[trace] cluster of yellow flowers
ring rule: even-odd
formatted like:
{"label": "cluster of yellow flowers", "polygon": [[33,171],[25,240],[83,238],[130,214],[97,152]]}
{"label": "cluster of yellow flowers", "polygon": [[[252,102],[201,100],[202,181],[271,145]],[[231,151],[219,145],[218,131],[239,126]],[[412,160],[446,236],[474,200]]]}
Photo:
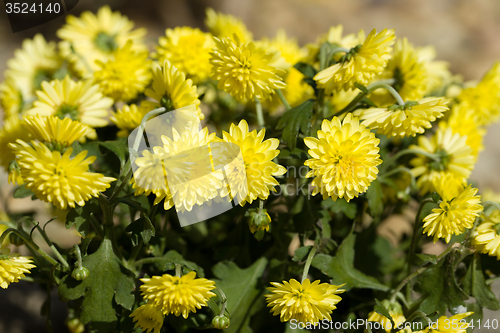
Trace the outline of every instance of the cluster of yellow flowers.
{"label": "cluster of yellow flowers", "polygon": [[[0,163],[9,174],[9,181],[29,189],[40,199],[62,209],[81,206],[107,189],[116,179],[91,170],[96,156],[87,157],[88,151],[75,152],[74,143],[97,139],[96,129],[110,125],[108,119],[119,129],[117,137],[127,137],[152,109],[165,108],[166,112],[188,107],[197,120],[204,120],[202,92],[207,81],[217,82],[217,88],[241,103],[255,103],[260,124],[263,128],[262,106],[274,116],[280,99],[288,109],[315,97],[315,89],[320,90],[329,108],[319,130],[312,136],[303,139],[310,158],[304,162],[310,169],[306,177],[312,178],[313,196],[319,193],[325,198],[352,200],[366,192],[383,167],[377,134],[396,139],[419,136],[408,152],[417,156],[410,160],[411,172],[422,195],[437,192],[443,200],[424,220],[424,234],[446,241],[472,227],[479,215],[483,221],[473,233],[474,243],[479,250],[500,259],[499,212],[483,215],[477,190],[468,185],[468,179],[482,149],[487,126],[500,119],[500,63],[495,64],[478,83],[459,83],[448,71],[445,63],[434,60],[434,51],[431,47],[416,48],[405,38],[397,40],[393,29],[342,36],[342,26],[334,27],[314,43],[302,48],[281,30],[274,39],[255,40],[242,22],[231,16],[208,10],[206,24],[210,32],[188,27],[169,28],[159,40],[155,52],[149,53],[143,39],[145,32],[119,13],[104,7],[95,14],[86,11],[80,18],[69,15],[66,24],[57,33],[61,43],[47,42],[41,34],[26,42],[9,62],[4,81],[0,85],[0,103],[4,111],[4,124],[0,134],[0,155]],[[237,196],[241,206],[266,199],[279,183],[275,178],[286,174],[286,169],[278,163],[280,140],[266,137],[266,129],[251,130],[246,120],[240,120],[219,138],[205,127],[202,131],[173,132],[173,139],[163,135],[161,145],[142,151],[134,161],[137,167],[131,182],[136,195],[155,194],[155,205],[163,203],[165,210],[180,206],[187,212],[219,195],[231,200]],[[246,191],[217,186],[211,181],[203,181],[181,188],[155,188],[154,183],[165,182],[162,160],[186,150],[217,142],[236,144],[241,152]],[[147,302],[132,313],[140,328],[159,332],[166,314],[187,316],[203,306],[214,296],[215,283],[191,273],[181,276],[166,275],[143,279],[142,293]],[[272,313],[284,321],[317,322],[328,318],[340,300],[341,286],[304,279],[301,283],[292,279],[281,284],[275,282],[266,297]],[[33,268],[28,258],[2,256],[0,260],[0,287],[5,288]],[[294,67],[297,62],[306,63],[317,72],[308,85],[305,75]],[[366,97],[373,103],[355,110],[351,103],[356,96],[356,103]],[[260,228],[249,226],[252,232],[270,229],[266,224]],[[325,53],[325,42],[331,47]]]}

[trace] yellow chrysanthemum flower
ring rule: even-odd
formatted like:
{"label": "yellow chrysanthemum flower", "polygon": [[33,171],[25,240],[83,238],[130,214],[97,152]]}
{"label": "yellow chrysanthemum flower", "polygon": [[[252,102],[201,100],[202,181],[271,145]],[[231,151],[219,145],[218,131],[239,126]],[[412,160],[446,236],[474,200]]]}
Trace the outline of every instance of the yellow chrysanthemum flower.
{"label": "yellow chrysanthemum flower", "polygon": [[118,12],[112,12],[109,6],[103,6],[95,15],[89,11],[83,12],[79,18],[69,14],[66,18],[67,24],[57,31],[57,36],[63,40],[59,45],[63,56],[69,59],[74,65],[76,70],[83,75],[90,75],[88,66],[93,71],[99,70],[99,66],[96,63],[96,59],[105,62],[113,57],[113,52],[118,48],[124,47],[128,40],[132,40],[134,50],[145,50],[146,48],[142,41],[143,36],[146,34],[146,30],[142,28],[133,30],[134,23]]}
{"label": "yellow chrysanthemum flower", "polygon": [[177,316],[181,315],[186,319],[190,312],[196,313],[196,309],[201,309],[202,306],[206,306],[209,299],[217,295],[210,290],[216,289],[215,282],[204,278],[196,278],[196,272],[192,271],[187,274],[180,277],[165,274],[161,276],[154,276],[150,278],[144,278],[140,280],[145,284],[139,286],[143,296],[151,304],[160,308],[163,314],[167,315],[171,313]]}
{"label": "yellow chrysanthemum flower", "polygon": [[240,40],[246,43],[252,41],[253,37],[251,32],[247,28],[243,22],[232,15],[224,14],[215,11],[211,8],[206,8],[206,14],[207,16],[205,20],[205,24],[213,35],[218,38],[231,37],[236,34]]}
{"label": "yellow chrysanthemum flower", "polygon": [[245,101],[250,100],[256,97],[262,100],[269,98],[275,90],[285,88],[285,85],[280,76],[284,76],[284,72],[270,65],[272,55],[257,47],[252,42],[247,44],[242,43],[237,36],[233,36],[233,39],[228,37],[220,39],[214,38],[216,46],[212,55],[211,62],[213,67],[212,72],[212,78],[219,81],[218,88],[224,90],[232,95],[239,101]]}
{"label": "yellow chrysanthemum flower", "polygon": [[283,91],[285,98],[293,108],[297,106],[309,99],[314,97],[314,91],[312,87],[304,81],[305,76],[301,72],[294,68],[291,68],[288,74],[285,78],[286,87]]}
{"label": "yellow chrysanthemum flower", "polygon": [[[386,309],[387,309],[393,320],[395,325],[394,328],[397,328],[398,326],[406,321],[406,319],[404,315],[400,304],[396,302],[391,303],[389,300],[383,300],[382,303]],[[393,327],[391,321],[386,317],[374,311],[369,313],[367,320],[369,322],[376,322],[380,323],[383,329],[388,333],[390,333]],[[406,330],[400,330],[399,333],[404,333]]]}
{"label": "yellow chrysanthemum flower", "polygon": [[500,211],[494,210],[488,215],[482,215],[482,222],[477,226],[472,235],[472,243],[476,248],[480,252],[492,256],[496,256],[498,261],[500,258]]}
{"label": "yellow chrysanthemum flower", "polygon": [[18,282],[21,278],[25,277],[25,274],[29,274],[31,269],[37,266],[32,264],[32,261],[30,257],[19,256],[11,254],[0,254],[0,288],[6,289],[12,283]]}
{"label": "yellow chrysanthemum flower", "polygon": [[275,62],[271,63],[272,66],[288,71],[293,66],[302,59],[307,56],[307,50],[300,48],[300,47],[296,39],[288,37],[284,29],[280,29],[272,40],[265,37],[262,40],[254,42],[256,46],[264,50],[268,53],[276,53],[279,59]]}
{"label": "yellow chrysanthemum flower", "polygon": [[99,69],[94,72],[94,83],[99,84],[104,95],[112,98],[116,101],[121,100],[126,101],[131,100],[136,98],[138,94],[143,92],[151,79],[150,67],[151,63],[148,59],[148,51],[134,51],[132,48],[132,43],[130,40],[123,48],[119,48],[114,51],[107,62],[96,60]]}
{"label": "yellow chrysanthemum flower", "polygon": [[342,90],[341,90],[334,92],[330,98],[330,102],[332,106],[332,110],[335,114],[337,113],[351,103],[355,98],[358,95],[359,91],[353,90],[346,91]]}
{"label": "yellow chrysanthemum flower", "polygon": [[31,108],[31,103],[24,98],[22,93],[16,83],[13,79],[7,79],[0,83],[0,106],[3,110],[3,119],[8,122],[12,117],[18,118],[22,113],[24,111]]}
{"label": "yellow chrysanthemum flower", "polygon": [[166,37],[160,37],[157,49],[158,58],[160,63],[166,60],[168,60],[180,70],[186,74],[187,78],[192,79],[195,85],[204,81],[209,77],[211,71],[210,54],[214,46],[212,34],[203,32],[200,29],[188,27],[177,27],[174,29],[166,29]]}
{"label": "yellow chrysanthemum flower", "polygon": [[6,78],[9,78],[15,81],[15,85],[19,88],[23,95],[24,99],[30,99],[34,97],[36,90],[39,90],[42,82],[51,80],[59,76],[64,75],[61,71],[63,60],[57,52],[55,42],[47,42],[44,38],[42,34],[37,34],[32,40],[26,39],[23,41],[22,48],[15,51],[14,57],[7,62]]}
{"label": "yellow chrysanthemum flower", "polygon": [[320,279],[311,283],[309,279],[306,279],[301,283],[294,279],[288,281],[283,281],[283,283],[271,282],[274,287],[266,288],[272,292],[265,295],[268,307],[272,307],[271,312],[275,315],[280,315],[281,322],[286,322],[295,318],[298,322],[309,323],[316,325],[322,320],[326,319],[331,320],[331,312],[336,308],[336,304],[341,301],[341,297],[337,295],[346,291],[338,288],[342,287],[325,283],[320,283]]}
{"label": "yellow chrysanthemum flower", "polygon": [[450,174],[450,181],[464,186],[474,166],[475,160],[472,148],[466,144],[467,137],[453,132],[452,128],[439,128],[431,139],[424,136],[418,136],[418,145],[411,145],[410,149],[421,151],[435,155],[436,160],[433,160],[423,155],[418,156],[412,159],[409,163],[413,166],[412,173],[414,177],[418,177],[417,184],[422,194],[426,194],[435,190],[435,185],[436,181]]}
{"label": "yellow chrysanthemum flower", "polygon": [[318,138],[310,137],[305,138],[304,142],[309,149],[308,153],[312,158],[307,160],[304,164],[312,169],[305,177],[315,177],[311,183],[314,187],[313,195],[320,193],[324,199],[331,196],[333,200],[344,198],[348,201],[366,191],[370,184],[377,176],[378,172],[377,165],[383,163],[378,154],[379,150],[378,145],[380,141],[369,129],[359,123],[358,119],[349,114],[341,122],[338,117],[333,117],[332,121],[324,120],[320,129],[317,133]]}
{"label": "yellow chrysanthemum flower", "polygon": [[[38,100],[34,102],[34,107],[26,112],[27,115],[40,115],[44,116],[55,115],[62,119],[66,117],[80,122],[91,127],[103,127],[108,124],[107,117],[109,113],[108,109],[113,105],[113,99],[103,96],[98,85],[93,85],[92,81],[83,81],[75,82],[68,75],[63,81],[57,80],[42,83],[42,90],[37,91]],[[90,127],[86,135],[91,138],[95,138],[95,131],[92,135]]]}
{"label": "yellow chrysanthemum flower", "polygon": [[[246,185],[243,179],[232,179],[228,182],[237,186],[225,191],[220,195],[223,197],[230,195],[231,199],[237,197],[242,207],[246,202],[251,203],[258,198],[263,200],[267,199],[271,191],[275,191],[274,186],[280,185],[273,176],[280,176],[286,173],[286,168],[273,162],[273,159],[279,154],[279,150],[275,149],[279,146],[279,140],[275,138],[264,140],[265,134],[265,129],[258,131],[254,130],[250,132],[246,121],[242,119],[238,125],[231,124],[229,132],[223,131],[223,141],[237,145],[240,149],[246,175]],[[228,177],[242,177],[242,172],[227,172]],[[246,186],[246,190],[239,187]],[[247,196],[243,196],[246,192]]]}
{"label": "yellow chrysanthemum flower", "polygon": [[20,185],[24,183],[18,167],[17,162],[15,162],[15,155],[12,150],[7,148],[11,143],[15,143],[17,139],[23,140],[27,141],[30,137],[30,134],[23,128],[22,121],[17,116],[5,121],[3,128],[0,129],[0,147],[5,147],[0,150],[0,164],[9,175],[8,178],[9,183]]}
{"label": "yellow chrysanthemum flower", "polygon": [[494,191],[490,188],[488,188],[483,191],[482,192],[482,197],[484,201],[493,201],[497,203],[500,203],[500,193]]}
{"label": "yellow chrysanthemum flower", "polygon": [[140,327],[143,331],[150,332],[153,330],[153,333],[159,333],[163,325],[164,316],[161,310],[156,306],[148,303],[141,306],[132,312],[133,313],[129,316],[133,318],[133,322],[136,322],[135,327]]}
{"label": "yellow chrysanthemum flower", "polygon": [[439,118],[443,117],[443,113],[448,110],[448,100],[444,98],[440,98],[428,97],[417,102],[411,101],[407,102],[403,105],[394,104],[388,107],[381,108],[359,109],[352,113],[363,121],[362,124],[372,129],[376,129],[378,133],[384,134],[388,137],[398,137],[413,136],[424,133],[425,129],[432,128],[432,122]]}
{"label": "yellow chrysanthemum flower", "polygon": [[[395,45],[393,57],[388,61],[387,66],[382,73],[376,80],[395,79],[396,82],[392,85],[404,101],[416,101],[422,99],[427,91],[428,81],[427,77],[428,73],[424,63],[419,58],[417,52],[414,47],[410,44],[406,38],[401,39],[403,40],[398,40]],[[378,89],[369,96],[377,105],[381,106],[396,103],[394,98],[386,89]]]}
{"label": "yellow chrysanthemum flower", "polygon": [[56,116],[51,116],[43,117],[39,115],[34,116],[27,116],[23,117],[23,128],[31,135],[32,139],[54,145],[55,148],[58,144],[64,146],[69,146],[75,141],[79,140],[84,136],[88,129],[89,128],[78,121],[74,121],[68,118],[61,119]]}
{"label": "yellow chrysanthemum flower", "polygon": [[135,103],[130,105],[125,105],[120,109],[118,109],[116,113],[111,110],[111,115],[110,119],[120,130],[117,134],[118,137],[126,137],[135,129],[140,125],[145,115],[151,110],[145,107],[142,104],[138,107]]}
{"label": "yellow chrysanthemum flower", "polygon": [[96,156],[86,157],[88,151],[82,151],[73,158],[70,157],[73,149],[69,148],[63,153],[56,151],[51,151],[47,146],[40,142],[31,141],[31,145],[18,139],[15,144],[10,144],[9,147],[13,149],[17,159],[26,188],[34,192],[39,199],[46,202],[49,202],[62,209],[69,207],[75,207],[75,203],[82,206],[93,197],[97,197],[99,193],[110,187],[109,183],[117,179],[110,177],[106,177],[99,173],[89,172],[89,165],[94,162]]}
{"label": "yellow chrysanthemum flower", "polygon": [[500,62],[498,62],[487,72],[483,78],[477,85],[463,89],[457,98],[461,104],[465,107],[473,110],[478,118],[478,125],[488,125],[494,122],[500,118]]}
{"label": "yellow chrysanthemum flower", "polygon": [[477,157],[480,152],[484,150],[483,139],[486,134],[486,130],[477,123],[478,119],[473,109],[468,109],[461,104],[455,104],[452,108],[449,118],[445,121],[441,121],[439,124],[440,128],[450,127],[453,132],[467,137],[466,144],[473,149],[473,154]]}
{"label": "yellow chrysanthemum flower", "polygon": [[141,107],[151,110],[161,107],[165,107],[169,111],[179,109],[188,106],[194,105],[198,116],[201,121],[205,118],[199,106],[200,102],[198,98],[196,86],[193,86],[192,81],[186,78],[185,74],[173,65],[167,59],[162,66],[156,63],[153,64],[153,82],[151,87],[146,90],[145,95],[153,99],[154,101],[145,100],[141,103]]}
{"label": "yellow chrysanthemum flower", "polygon": [[438,61],[434,60],[436,57],[436,49],[431,45],[427,45],[429,46],[420,47],[416,49],[417,56],[420,62],[423,64],[426,71],[427,81],[427,88],[425,94],[426,95],[431,93],[443,85],[443,83],[451,79],[452,75],[448,69],[449,63],[445,61]]}
{"label": "yellow chrysanthemum flower", "polygon": [[355,83],[366,85],[376,75],[380,74],[383,70],[390,58],[391,46],[394,42],[395,35],[393,29],[390,30],[386,29],[377,34],[374,28],[363,43],[352,48],[335,64],[323,70],[315,75],[314,80],[316,80],[319,88],[324,88],[327,94],[340,90],[349,90],[355,88]]}
{"label": "yellow chrysanthemum flower", "polygon": [[443,238],[448,244],[451,239],[452,235],[460,235],[466,229],[472,228],[475,218],[482,212],[483,207],[480,203],[481,196],[475,194],[479,191],[469,185],[466,189],[461,189],[457,196],[451,193],[453,191],[442,191],[439,187],[436,189],[441,196],[442,200],[438,208],[434,208],[431,213],[423,219],[424,227],[423,232],[429,236],[433,236],[434,243]]}
{"label": "yellow chrysanthemum flower", "polygon": [[469,316],[473,314],[473,312],[467,312],[465,313],[457,314],[450,317],[442,316],[429,327],[421,331],[415,332],[416,333],[466,333],[469,326],[469,321],[464,320],[464,318]]}

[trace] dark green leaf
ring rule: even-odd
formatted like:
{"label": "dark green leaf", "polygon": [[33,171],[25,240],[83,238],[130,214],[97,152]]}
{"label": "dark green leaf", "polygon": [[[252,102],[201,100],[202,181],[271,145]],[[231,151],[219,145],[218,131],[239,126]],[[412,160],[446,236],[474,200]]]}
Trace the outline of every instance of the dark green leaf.
{"label": "dark green leaf", "polygon": [[356,82],[354,84],[356,88],[357,88],[363,92],[363,93],[368,94],[369,92],[369,91],[366,86],[363,85]]}
{"label": "dark green leaf", "polygon": [[370,211],[370,215],[374,218],[379,218],[383,211],[383,192],[380,184],[378,180],[374,180],[369,187],[366,194]]}
{"label": "dark green leaf", "polygon": [[341,244],[337,252],[335,258],[325,254],[319,254],[315,256],[312,262],[312,266],[322,271],[326,275],[332,278],[332,283],[336,285],[345,284],[344,289],[349,290],[353,288],[365,288],[386,291],[390,289],[390,288],[382,284],[376,279],[361,272],[354,267],[354,246],[356,237],[352,232]]}
{"label": "dark green leaf", "polygon": [[141,238],[144,244],[148,244],[151,238],[155,236],[155,229],[152,223],[147,215],[141,213],[141,217],[135,221],[129,224],[125,229],[126,232],[131,232],[131,240],[133,246],[137,246]]}
{"label": "dark green leaf", "polygon": [[482,321],[483,317],[483,311],[481,306],[475,302],[473,303],[468,303],[467,306],[467,311],[469,312],[473,312],[473,314],[465,318],[464,318],[467,322],[473,324],[467,328],[467,333],[472,333],[473,331],[477,332],[481,329],[476,325],[478,324],[478,320]]}
{"label": "dark green leaf", "polygon": [[378,299],[375,299],[376,304],[374,307],[374,311],[383,316],[384,316],[389,319],[392,325],[392,327],[396,327],[396,325],[394,322],[392,317],[389,312]]}
{"label": "dark green leaf", "polygon": [[173,270],[176,264],[181,265],[186,268],[190,271],[195,271],[199,277],[204,277],[204,269],[199,266],[195,263],[190,261],[185,260],[181,254],[174,250],[170,250],[160,259],[158,261],[156,265],[160,271]]}
{"label": "dark green leaf", "polygon": [[334,213],[342,213],[349,218],[353,220],[356,215],[357,211],[357,207],[355,203],[349,203],[344,199],[343,198],[335,200],[335,201],[329,197],[327,200],[322,201],[322,206]]}
{"label": "dark green leaf", "polygon": [[120,139],[112,141],[110,141],[100,142],[101,147],[103,147],[112,152],[118,157],[120,161],[120,165],[123,167],[127,161],[128,151],[127,141],[125,137],[124,139]]}
{"label": "dark green leaf", "polygon": [[17,199],[18,198],[25,198],[31,196],[35,195],[34,194],[31,190],[27,189],[24,184],[16,188],[13,194],[13,197]]}
{"label": "dark green leaf", "polygon": [[90,225],[90,214],[94,213],[99,211],[99,205],[93,200],[89,200],[91,201],[86,202],[85,206],[77,206],[69,211],[66,217],[66,228],[68,229],[74,225],[75,225],[77,231],[84,237],[88,236]]}
{"label": "dark green leaf", "polygon": [[116,198],[115,201],[123,203],[143,213],[143,214],[147,214],[148,213],[146,209],[137,201],[127,198]]}
{"label": "dark green leaf", "polygon": [[431,262],[432,264],[436,264],[437,262],[437,257],[436,255],[426,254],[416,254],[416,258],[417,257],[423,261],[423,263]]}
{"label": "dark green leaf", "polygon": [[88,277],[82,281],[77,281],[69,275],[65,276],[62,280],[58,290],[60,295],[66,299],[75,300],[83,296],[80,319],[84,325],[92,321],[91,326],[104,332],[112,332],[116,325],[117,319],[113,301],[124,308],[130,310],[133,305],[135,300],[133,292],[135,287],[134,278],[134,274],[122,265],[121,261],[117,258],[113,251],[111,240],[105,238],[96,252],[83,258],[83,266],[87,268],[90,273]]}
{"label": "dark green leaf", "polygon": [[294,261],[299,262],[306,260],[307,257],[312,246],[304,246],[297,248],[294,252],[295,256],[291,259]]}
{"label": "dark green leaf", "polygon": [[307,63],[300,62],[296,64],[295,65],[294,67],[306,77],[309,78],[313,78],[317,73],[316,69],[311,65]]}
{"label": "dark green leaf", "polygon": [[472,296],[476,299],[477,303],[481,306],[492,310],[496,310],[500,309],[500,306],[498,300],[485,281],[481,266],[480,255],[476,253],[469,267],[462,285],[463,291]]}
{"label": "dark green leaf", "polygon": [[229,328],[224,331],[229,333],[238,332],[251,332],[249,327],[250,317],[263,306],[265,306],[262,294],[263,290],[258,284],[267,264],[267,258],[261,258],[251,266],[245,269],[241,269],[233,262],[221,262],[215,265],[212,270],[214,274],[217,278],[216,283],[224,292],[228,301],[228,310],[231,315],[231,322]]}
{"label": "dark green leaf", "polygon": [[283,114],[277,125],[276,129],[283,129],[282,139],[287,143],[291,151],[295,150],[297,137],[300,130],[303,134],[308,135],[311,125],[311,120],[314,100],[308,100],[296,107],[289,110]]}

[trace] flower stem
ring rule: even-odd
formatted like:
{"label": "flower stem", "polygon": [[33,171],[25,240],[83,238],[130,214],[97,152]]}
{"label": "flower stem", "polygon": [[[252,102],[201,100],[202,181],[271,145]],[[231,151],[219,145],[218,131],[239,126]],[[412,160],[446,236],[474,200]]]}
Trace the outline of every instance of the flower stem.
{"label": "flower stem", "polygon": [[15,234],[23,240],[31,249],[36,251],[45,259],[54,266],[59,266],[60,264],[43,250],[42,249],[38,247],[38,245],[31,240],[26,233],[13,228],[8,228],[10,229],[5,230],[0,237],[0,244],[2,244],[5,239],[10,233],[14,233]]}
{"label": "flower stem", "polygon": [[[64,267],[69,269],[69,265],[67,262],[54,245],[50,240],[44,230],[45,227],[42,229],[39,224],[40,223],[36,223],[35,226],[42,236],[45,241],[56,257],[62,264]],[[51,221],[47,222],[48,223]]]}
{"label": "flower stem", "polygon": [[175,264],[175,273],[176,277],[181,277],[182,275],[182,266],[179,264]]}
{"label": "flower stem", "polygon": [[255,98],[256,108],[256,112],[258,124],[261,129],[264,128],[265,128],[265,124],[262,107],[261,101],[256,97]]}
{"label": "flower stem", "polygon": [[407,259],[408,266],[407,269],[407,274],[408,276],[411,272],[411,265],[413,261],[413,256],[415,252],[416,248],[418,235],[418,231],[420,226],[420,216],[425,205],[429,203],[434,203],[434,201],[430,198],[425,198],[420,204],[419,208],[415,217],[415,219],[412,237],[410,248]]}
{"label": "flower stem", "polygon": [[385,171],[387,168],[389,166],[395,162],[402,156],[409,154],[418,154],[423,155],[437,162],[441,161],[440,160],[436,155],[419,149],[403,149],[388,159],[384,161],[384,162],[381,167],[381,172]]}
{"label": "flower stem", "polygon": [[281,89],[277,89],[276,92],[280,100],[287,110],[290,110],[292,108],[288,101],[286,99]]}
{"label": "flower stem", "polygon": [[385,89],[395,98],[399,105],[404,105],[405,103],[397,91],[391,86],[387,84],[381,84],[376,88],[383,88]]}
{"label": "flower stem", "polygon": [[317,246],[313,246],[310,251],[307,258],[304,268],[302,278],[302,282],[304,282],[304,281],[307,277],[312,261],[317,250]]}
{"label": "flower stem", "polygon": [[82,261],[82,257],[80,247],[76,244],[74,244],[73,248],[75,249],[75,253],[77,258],[77,264],[78,268],[81,268],[83,265]]}
{"label": "flower stem", "polygon": [[220,310],[219,316],[223,316],[226,310],[227,304],[227,298],[225,294],[222,290],[222,289],[217,286],[216,287],[216,288],[219,293],[221,297],[220,297],[222,305],[221,312]]}
{"label": "flower stem", "polygon": [[357,105],[360,101],[364,99],[368,94],[380,88],[385,88],[394,83],[396,81],[393,79],[388,79],[386,80],[381,80],[373,83],[367,86],[368,93],[364,92],[360,92],[348,105],[341,110],[337,112],[336,113],[336,114],[340,114],[352,111]]}

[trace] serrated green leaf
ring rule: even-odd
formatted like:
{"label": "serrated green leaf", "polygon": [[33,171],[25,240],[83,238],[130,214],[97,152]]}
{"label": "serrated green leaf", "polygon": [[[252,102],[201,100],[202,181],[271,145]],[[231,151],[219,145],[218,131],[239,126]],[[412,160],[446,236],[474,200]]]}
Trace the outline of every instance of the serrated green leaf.
{"label": "serrated green leaf", "polygon": [[304,246],[297,248],[294,252],[295,256],[291,259],[296,262],[300,262],[306,260],[310,250],[311,250],[312,246]]}
{"label": "serrated green leaf", "polygon": [[123,167],[127,161],[128,151],[127,141],[126,138],[122,138],[124,139],[120,139],[112,141],[99,142],[100,146],[103,147],[112,152],[117,156],[120,161],[121,168],[122,167]]}
{"label": "serrated green leaf", "polygon": [[283,114],[277,125],[276,129],[283,129],[282,139],[287,143],[291,151],[295,150],[296,144],[296,140],[300,130],[304,134],[308,136],[311,125],[311,120],[314,100],[307,100],[298,106],[289,110]]}
{"label": "serrated green leaf", "polygon": [[353,288],[363,288],[387,291],[391,288],[382,284],[376,279],[361,272],[354,267],[354,256],[355,252],[354,248],[356,236],[351,232],[344,240],[339,247],[335,257],[324,254],[319,254],[315,256],[312,262],[312,266],[320,270],[326,275],[332,278],[332,284],[339,285],[346,283],[343,289],[349,290]]}
{"label": "serrated green leaf", "polygon": [[385,308],[383,304],[377,299],[375,299],[376,304],[374,307],[374,311],[383,316],[384,316],[389,319],[392,325],[392,327],[396,327],[396,325],[392,317],[389,312],[389,310]]}
{"label": "serrated green leaf", "polygon": [[34,194],[31,190],[26,188],[24,184],[16,188],[13,194],[13,197],[17,199],[18,198],[20,199],[25,198],[31,196],[35,195]]}
{"label": "serrated green leaf", "polygon": [[245,269],[241,269],[233,262],[221,262],[215,265],[212,270],[217,279],[215,279],[216,284],[224,291],[228,301],[228,310],[231,315],[231,322],[229,328],[224,331],[230,333],[241,332],[252,332],[249,327],[250,317],[261,308],[266,305],[262,296],[263,288],[257,284],[262,275],[267,265],[267,258],[260,258],[251,266]]}
{"label": "serrated green leaf", "polygon": [[473,257],[471,264],[470,264],[462,285],[463,291],[472,296],[476,299],[477,303],[481,306],[492,310],[496,310],[500,309],[500,305],[495,295],[485,281],[481,266],[480,255],[476,253]]}
{"label": "serrated green leaf", "polygon": [[147,215],[141,214],[140,218],[133,222],[128,225],[125,229],[126,232],[131,232],[131,241],[133,246],[137,246],[141,238],[144,244],[148,244],[151,238],[155,236],[155,229],[151,221]]}
{"label": "serrated green leaf", "polygon": [[114,330],[117,322],[116,311],[114,307],[114,302],[126,309],[130,310],[134,304],[135,298],[133,292],[135,288],[134,274],[122,265],[121,261],[114,254],[111,240],[105,238],[96,252],[83,258],[83,266],[89,270],[89,276],[82,281],[78,281],[72,278],[70,274],[63,278],[58,289],[60,295],[66,299],[75,300],[83,296],[80,319],[84,325],[92,321],[91,327],[103,331],[110,332]]}
{"label": "serrated green leaf", "polygon": [[71,228],[74,225],[79,233],[84,237],[88,236],[90,225],[90,214],[94,213],[99,211],[99,205],[93,200],[91,200],[86,202],[85,206],[77,206],[69,211],[66,217],[66,223],[65,225],[67,229]]}
{"label": "serrated green leaf", "polygon": [[378,180],[373,180],[368,189],[366,195],[370,212],[370,215],[374,218],[379,218],[383,211],[384,206],[383,205],[383,192],[380,184]]}
{"label": "serrated green leaf", "polygon": [[329,197],[327,200],[323,200],[322,202],[322,206],[326,208],[330,211],[334,213],[342,213],[346,216],[351,219],[354,219],[357,213],[357,207],[355,203],[349,203],[344,199],[343,198],[335,200],[335,201]]}

